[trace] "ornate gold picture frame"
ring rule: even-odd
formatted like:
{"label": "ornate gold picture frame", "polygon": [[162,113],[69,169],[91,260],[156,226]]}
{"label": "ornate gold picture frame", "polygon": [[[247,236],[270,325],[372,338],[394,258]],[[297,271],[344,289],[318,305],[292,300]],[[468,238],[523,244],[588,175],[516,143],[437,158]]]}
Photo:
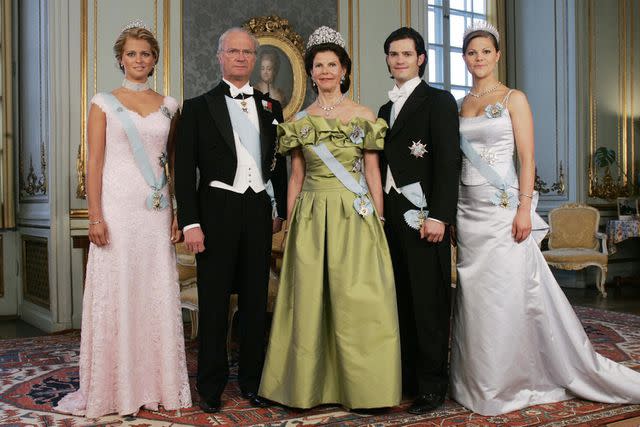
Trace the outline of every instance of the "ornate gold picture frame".
{"label": "ornate gold picture frame", "polygon": [[287,120],[295,115],[303,105],[306,91],[306,75],[303,54],[304,50],[302,37],[291,28],[287,19],[272,15],[273,16],[254,17],[245,22],[243,28],[254,34],[260,44],[257,55],[255,68],[250,80],[254,87],[264,93],[268,92],[269,96],[281,102],[283,109],[284,120]]}

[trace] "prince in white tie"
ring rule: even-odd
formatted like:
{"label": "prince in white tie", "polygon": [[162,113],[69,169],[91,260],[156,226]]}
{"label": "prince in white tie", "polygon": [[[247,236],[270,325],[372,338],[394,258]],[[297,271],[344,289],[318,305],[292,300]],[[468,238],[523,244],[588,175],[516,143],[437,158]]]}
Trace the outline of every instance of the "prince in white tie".
{"label": "prince in white tie", "polygon": [[429,86],[421,79],[426,65],[426,52],[423,38],[413,29],[404,27],[393,32],[385,42],[384,48],[388,67],[395,81],[395,86],[389,93],[390,101],[381,107],[378,116],[384,118],[390,125],[380,163],[385,195],[386,232],[393,263],[401,333],[403,388],[405,393],[415,396],[414,402],[408,411],[419,415],[437,408],[443,403],[448,386],[448,358],[450,299],[450,244],[449,225],[455,223],[460,160],[457,106],[450,93]]}

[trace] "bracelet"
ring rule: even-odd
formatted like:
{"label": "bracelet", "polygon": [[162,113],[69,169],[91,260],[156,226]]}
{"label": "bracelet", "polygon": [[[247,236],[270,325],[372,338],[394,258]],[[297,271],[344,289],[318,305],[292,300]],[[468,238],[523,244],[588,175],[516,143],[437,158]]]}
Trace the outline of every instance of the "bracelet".
{"label": "bracelet", "polygon": [[95,221],[89,221],[88,224],[91,225],[96,225],[101,223],[104,221],[101,219],[99,219]]}
{"label": "bracelet", "polygon": [[386,222],[386,218],[383,216],[379,216],[379,220],[382,222]]}
{"label": "bracelet", "polygon": [[529,199],[533,199],[533,195],[531,193],[531,195],[523,193],[519,193],[519,196],[523,196],[529,198]]}

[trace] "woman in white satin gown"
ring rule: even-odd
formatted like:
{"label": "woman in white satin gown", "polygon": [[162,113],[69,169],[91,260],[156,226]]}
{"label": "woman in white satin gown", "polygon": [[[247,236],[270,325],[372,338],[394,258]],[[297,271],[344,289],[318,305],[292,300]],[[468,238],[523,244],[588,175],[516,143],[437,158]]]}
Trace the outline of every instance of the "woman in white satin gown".
{"label": "woman in white satin gown", "polygon": [[[452,398],[475,412],[486,415],[497,415],[532,405],[566,400],[575,397],[607,403],[640,403],[640,374],[597,354],[540,252],[536,239],[547,226],[535,212],[536,196],[533,192],[535,171],[532,115],[524,93],[506,88],[492,74],[500,56],[496,29],[486,25],[465,31],[463,56],[473,80],[472,91],[461,102],[460,118],[461,146],[464,154],[457,217],[458,263],[458,288],[454,322],[451,368]],[[515,172],[513,161],[514,148],[520,161],[519,177]]]}

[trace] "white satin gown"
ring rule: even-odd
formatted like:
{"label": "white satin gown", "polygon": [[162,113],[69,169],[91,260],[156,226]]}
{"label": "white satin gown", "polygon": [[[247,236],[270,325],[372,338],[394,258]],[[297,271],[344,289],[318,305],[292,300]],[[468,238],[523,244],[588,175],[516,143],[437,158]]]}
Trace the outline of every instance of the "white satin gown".
{"label": "white satin gown", "polygon": [[[532,208],[532,224],[535,231],[523,243],[517,244],[511,236],[512,224],[516,210],[496,206],[490,200],[497,190],[488,182],[464,155],[457,216],[458,262],[458,287],[454,318],[451,366],[451,397],[474,412],[485,415],[496,415],[535,405],[570,399],[575,397],[606,403],[640,403],[640,373],[609,360],[595,352],[581,324],[542,256],[536,240],[544,237],[546,224],[535,212],[535,202]],[[460,119],[460,131],[479,155],[504,177],[509,169],[513,170],[514,138],[509,111],[506,107],[500,116],[493,118],[488,115]],[[511,189],[517,198],[517,178]]]}

